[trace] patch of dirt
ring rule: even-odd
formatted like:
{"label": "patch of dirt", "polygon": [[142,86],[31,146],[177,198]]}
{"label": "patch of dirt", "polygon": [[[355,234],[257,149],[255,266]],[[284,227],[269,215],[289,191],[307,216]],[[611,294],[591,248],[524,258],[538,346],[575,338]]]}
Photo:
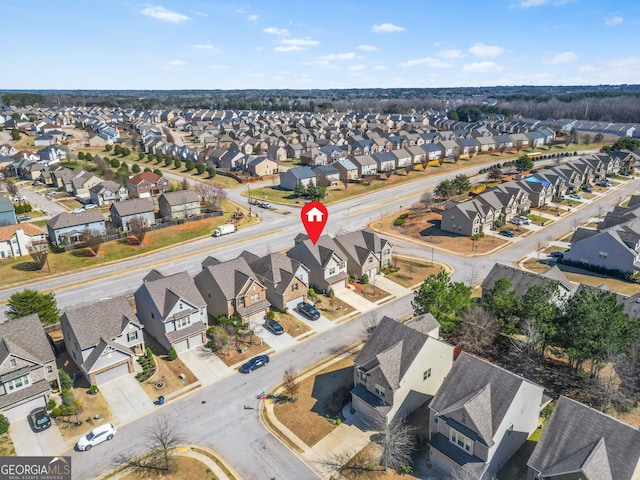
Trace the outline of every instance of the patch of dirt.
{"label": "patch of dirt", "polygon": [[[141,383],[142,388],[152,400],[156,400],[159,395],[165,395],[176,391],[190,384],[194,383],[198,380],[194,375],[179,358],[172,361],[169,360],[167,355],[154,355],[157,367],[156,373],[146,381]],[[165,385],[161,388],[157,387],[158,382]],[[181,380],[180,375],[184,375],[185,378]]]}
{"label": "patch of dirt", "polygon": [[384,298],[385,298],[391,295],[382,289],[371,284],[357,284],[358,288],[354,289],[354,291],[362,296],[366,299],[371,302],[375,302]]}
{"label": "patch of dirt", "polygon": [[122,480],[157,480],[161,479],[170,480],[191,480],[195,479],[212,480],[217,480],[217,478],[205,464],[194,458],[183,456],[178,454],[172,458],[170,471],[166,473],[158,472],[145,473],[143,472],[131,472],[119,478]]}
{"label": "patch of dirt", "polygon": [[229,340],[229,348],[224,347],[220,351],[216,353],[221,360],[228,366],[232,366],[249,359],[269,349],[270,347],[267,343],[261,340],[257,335],[253,335],[252,338],[248,335],[239,336],[238,343],[238,348],[244,351],[238,351],[235,340],[232,336]]}
{"label": "patch of dirt", "polygon": [[395,258],[394,261],[394,267],[398,269],[398,270],[385,275],[385,277],[403,286],[408,288],[423,282],[427,278],[438,273],[442,267],[441,265],[403,259]]}

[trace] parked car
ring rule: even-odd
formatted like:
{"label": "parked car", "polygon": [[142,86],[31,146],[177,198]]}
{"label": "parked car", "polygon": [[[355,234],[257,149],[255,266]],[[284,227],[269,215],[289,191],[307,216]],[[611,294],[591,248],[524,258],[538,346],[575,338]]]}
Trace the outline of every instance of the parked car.
{"label": "parked car", "polygon": [[590,187],[586,186],[584,186],[583,188],[582,186],[582,191],[586,193],[593,193],[593,191]]}
{"label": "parked car", "polygon": [[41,181],[37,180],[32,183],[32,186],[41,186],[46,185]]}
{"label": "parked car", "polygon": [[21,222],[24,221],[28,221],[32,219],[32,217],[27,215],[17,215],[16,217],[17,221]]}
{"label": "parked car", "polygon": [[240,373],[246,373],[246,374],[250,373],[254,370],[268,364],[269,363],[269,359],[268,355],[260,355],[253,358],[241,366],[239,370]]}
{"label": "parked car", "polygon": [[51,425],[51,420],[45,408],[44,407],[40,407],[35,409],[29,414],[28,419],[30,424],[33,431],[37,432],[42,431],[48,429]]}
{"label": "parked car", "polygon": [[518,217],[514,217],[509,220],[510,223],[520,226],[526,224]]}
{"label": "parked car", "polygon": [[570,194],[569,197],[573,199],[583,199],[582,195],[581,194],[573,193],[575,194]]}
{"label": "parked car", "polygon": [[73,214],[77,214],[82,213],[85,211],[83,208],[75,208],[72,212]]}
{"label": "parked car", "polygon": [[265,328],[270,331],[274,334],[276,335],[280,335],[284,333],[284,329],[280,323],[275,320],[269,318],[265,324]]}
{"label": "parked car", "polygon": [[26,201],[26,197],[23,195],[19,195],[15,197],[14,197],[13,201],[17,202],[22,201]]}
{"label": "parked car", "polygon": [[554,251],[550,253],[549,256],[553,258],[563,258],[564,256],[564,252],[560,251]]}
{"label": "parked car", "polygon": [[84,205],[84,209],[87,210],[91,209],[98,208],[98,205],[90,203]]}
{"label": "parked car", "polygon": [[117,431],[114,425],[110,423],[96,427],[87,434],[79,439],[77,445],[79,451],[89,451],[94,446],[106,441],[111,440]]}
{"label": "parked car", "polygon": [[524,216],[520,216],[516,218],[518,218],[522,221],[524,225],[529,225],[531,224],[531,220],[528,217]]}
{"label": "parked car", "polygon": [[512,231],[508,230],[501,230],[499,233],[500,235],[511,238],[515,237],[515,235]]}
{"label": "parked car", "polygon": [[598,185],[602,187],[609,188],[611,187],[611,184],[607,181],[601,181]]}
{"label": "parked car", "polygon": [[312,320],[316,320],[320,318],[320,314],[314,306],[306,302],[302,302],[298,304],[297,308],[299,312],[308,318]]}

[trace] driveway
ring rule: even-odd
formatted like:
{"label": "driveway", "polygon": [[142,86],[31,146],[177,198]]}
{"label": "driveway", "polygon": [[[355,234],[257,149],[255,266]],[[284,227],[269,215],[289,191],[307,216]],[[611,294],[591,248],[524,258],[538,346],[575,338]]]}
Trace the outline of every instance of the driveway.
{"label": "driveway", "polygon": [[290,309],[288,313],[293,315],[305,324],[314,331],[318,333],[323,332],[332,328],[335,326],[335,323],[328,319],[323,316],[316,320],[310,320],[298,312],[297,309]]}
{"label": "driveway", "polygon": [[11,423],[10,434],[17,456],[44,456],[57,455],[70,448],[63,439],[53,419],[52,420],[52,426],[46,430],[36,433],[32,431],[28,421],[25,417],[21,419]]}
{"label": "driveway", "polygon": [[154,409],[153,402],[141,387],[139,382],[130,374],[100,385],[100,390],[107,401],[112,411],[122,425],[138,417],[146,414]]}
{"label": "driveway", "polygon": [[376,286],[380,287],[382,290],[386,291],[395,297],[400,298],[404,296],[412,293],[412,290],[401,285],[381,275],[376,275],[375,280]]}
{"label": "driveway", "polygon": [[262,329],[261,331],[257,333],[260,338],[274,349],[275,352],[277,352],[288,348],[296,344],[297,340],[290,335],[286,333],[280,335],[276,335],[272,333],[266,329]]}
{"label": "driveway", "polygon": [[210,351],[199,347],[180,353],[180,359],[198,379],[202,385],[209,385],[229,376],[234,373],[234,370],[224,364],[224,362]]}
{"label": "driveway", "polygon": [[369,301],[362,296],[355,292],[350,289],[341,288],[335,292],[335,295],[341,300],[345,302],[361,312],[361,313],[365,313],[371,310],[377,305]]}

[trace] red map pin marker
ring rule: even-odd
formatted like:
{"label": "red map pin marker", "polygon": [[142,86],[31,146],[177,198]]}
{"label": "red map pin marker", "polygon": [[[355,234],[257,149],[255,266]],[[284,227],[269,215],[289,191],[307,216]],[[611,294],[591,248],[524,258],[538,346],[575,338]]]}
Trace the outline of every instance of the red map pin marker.
{"label": "red map pin marker", "polygon": [[315,245],[323,230],[328,220],[328,212],[326,207],[320,202],[315,201],[305,204],[301,211],[301,219],[307,233],[314,245]]}

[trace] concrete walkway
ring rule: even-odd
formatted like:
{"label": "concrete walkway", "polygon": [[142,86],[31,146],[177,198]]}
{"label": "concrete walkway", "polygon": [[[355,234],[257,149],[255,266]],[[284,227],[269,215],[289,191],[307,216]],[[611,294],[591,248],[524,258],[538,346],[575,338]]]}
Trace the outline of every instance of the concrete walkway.
{"label": "concrete walkway", "polygon": [[338,298],[346,303],[350,305],[362,313],[366,313],[376,307],[376,305],[354,291],[350,288],[346,289],[340,289],[335,293]]}

